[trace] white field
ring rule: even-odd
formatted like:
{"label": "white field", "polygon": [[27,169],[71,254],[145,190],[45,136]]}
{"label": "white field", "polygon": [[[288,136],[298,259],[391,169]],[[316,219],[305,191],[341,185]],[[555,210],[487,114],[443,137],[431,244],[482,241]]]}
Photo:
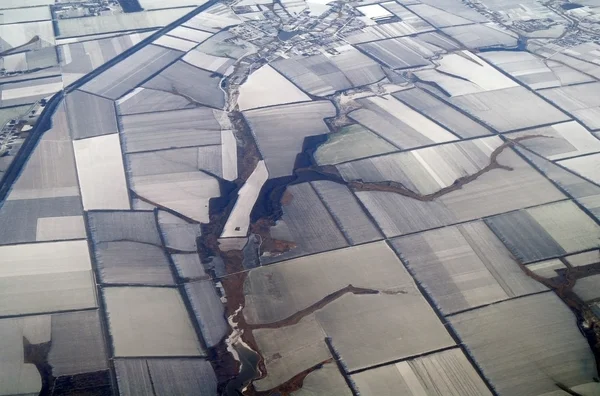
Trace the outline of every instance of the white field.
{"label": "white field", "polygon": [[232,70],[231,66],[227,66],[233,64],[234,60],[230,58],[223,57],[219,57],[207,54],[200,51],[195,50],[187,53],[182,59],[186,62],[199,68],[215,72],[218,71],[226,75],[230,74]]}
{"label": "white field", "polygon": [[379,4],[372,4],[374,5],[369,5],[357,7],[355,8],[367,17],[371,19],[376,19],[393,16],[393,14]]}
{"label": "white field", "polygon": [[[323,340],[323,333],[333,338],[334,345],[349,369],[353,370],[449,346],[455,344],[433,311],[417,289],[412,279],[391,249],[382,241],[284,261],[277,264],[250,270],[244,287],[246,292],[246,305],[243,312],[248,323],[271,323],[288,317],[299,311],[307,308],[329,295],[349,285],[396,293],[391,294],[359,295],[347,294],[314,313],[317,335],[306,334],[307,338]],[[297,356],[291,356],[289,364],[296,362]],[[286,333],[286,327],[275,330],[280,333]],[[266,337],[265,343],[278,341]],[[311,321],[309,316],[302,321]]]}
{"label": "white field", "polygon": [[95,290],[87,242],[82,240],[70,241],[0,246],[0,315],[10,315],[96,307]]}
{"label": "white field", "polygon": [[460,349],[456,348],[401,362],[365,371],[351,376],[362,396],[477,396],[492,395],[477,372]]}
{"label": "white field", "polygon": [[310,373],[304,380],[302,386],[299,390],[292,392],[290,396],[349,396],[353,395],[344,378],[341,374],[335,362],[324,364],[321,369],[319,369]]}
{"label": "white field", "polygon": [[221,236],[222,238],[237,237],[245,237],[247,233],[250,221],[250,214],[255,204],[259,194],[264,184],[268,178],[268,172],[264,160],[258,162],[256,167],[238,193],[238,198],[232,211],[225,225]]}
{"label": "white field", "polygon": [[112,336],[115,356],[201,356],[203,352],[178,289],[174,288],[128,287],[109,287],[103,290],[110,331]]}
{"label": "white field", "polygon": [[91,18],[80,18],[60,19],[57,21],[60,34],[59,37],[65,37],[98,34],[129,30],[133,30],[165,26],[180,18],[194,9],[193,7],[178,8],[164,9],[156,11],[141,12],[99,16]]}
{"label": "white field", "polygon": [[600,130],[600,97],[597,92],[600,88],[600,82],[594,82],[592,83],[575,85],[545,90],[539,93],[557,106],[573,115],[573,117],[578,119],[591,130]]}
{"label": "white field", "polygon": [[462,52],[445,55],[438,62],[439,66],[435,69],[441,73],[431,70],[414,73],[423,80],[437,84],[452,96],[459,96],[472,93],[515,87],[519,85],[499,72],[480,58],[468,51],[460,51]]}
{"label": "white field", "polygon": [[38,218],[37,222],[36,237],[36,241],[48,241],[53,240],[86,238],[86,234],[83,216],[64,216],[62,217],[48,217]]}
{"label": "white field", "polygon": [[220,196],[220,187],[217,179],[201,171],[196,172],[184,172],[131,177],[132,189],[141,196],[151,201],[176,211],[181,214],[200,222],[209,222],[209,199]]}
{"label": "white field", "polygon": [[[81,37],[61,38],[56,38],[56,44],[59,45],[76,43],[81,41],[98,40],[106,38],[117,37],[124,34],[116,31],[115,33],[105,33]],[[146,38],[155,32],[157,29],[153,30],[149,30],[145,32],[141,33],[130,33],[128,34],[132,39],[134,45],[140,42],[141,40]]]}
{"label": "white field", "polygon": [[556,87],[568,84],[587,82],[593,81],[592,78],[586,75],[559,63],[548,60],[544,60],[529,52],[517,51],[492,51],[481,53],[480,57],[495,65],[520,81],[533,89],[538,89]]}
{"label": "white field", "polygon": [[140,6],[145,10],[162,9],[175,7],[192,6],[200,6],[206,3],[206,0],[169,0],[168,5],[162,0],[139,0]]}
{"label": "white field", "polygon": [[[0,18],[0,24],[4,24],[21,23],[29,21],[51,20],[50,8],[46,6],[41,7],[31,7],[25,8],[7,9],[3,9]],[[0,3],[0,8],[4,8],[4,3]]]}
{"label": "white field", "polygon": [[579,279],[578,278],[573,288],[573,292],[582,300],[586,302],[600,298],[600,274],[596,274]]}
{"label": "white field", "polygon": [[174,37],[167,35],[163,35],[156,39],[153,43],[157,45],[185,52],[189,51],[197,45],[197,43],[176,37]]}
{"label": "white field", "polygon": [[600,154],[594,154],[592,155],[586,156],[564,160],[558,163],[562,165],[575,173],[580,175],[600,185]]}
{"label": "white field", "polygon": [[243,22],[242,20],[234,14],[232,15],[222,15],[209,13],[208,10],[195,16],[182,25],[209,32],[215,33],[227,27],[237,25]]}
{"label": "white field", "polygon": [[[42,388],[42,383],[40,373],[34,364],[30,363],[24,363],[24,354],[23,339],[26,334],[25,328],[28,325],[23,322],[35,317],[27,318],[13,318],[0,320],[0,332],[2,336],[0,339],[0,349],[2,353],[0,361],[0,395],[14,395],[39,394]],[[48,330],[48,339],[50,335]]]}
{"label": "white field", "polygon": [[[375,96],[366,99],[388,113],[392,117],[397,119],[428,139],[433,142],[438,143],[451,141],[459,139],[448,131],[409,107],[400,101],[390,96],[384,97]],[[409,143],[400,138],[387,134],[384,135],[382,131],[374,130],[385,138],[402,147],[407,147]]]}
{"label": "white field", "polygon": [[223,130],[221,133],[221,139],[222,145],[221,145],[222,177],[226,180],[232,181],[238,179],[237,154],[237,141],[232,130]]}
{"label": "white field", "polygon": [[311,99],[303,92],[269,65],[267,64],[250,75],[245,83],[239,88],[240,94],[239,93],[238,104],[241,111],[255,108],[289,103],[310,101]]}
{"label": "white field", "polygon": [[178,26],[168,32],[169,35],[192,41],[199,43],[207,39],[213,35],[210,33],[194,29],[183,26]]}
{"label": "white field", "polygon": [[491,153],[503,142],[497,137],[488,137],[465,142],[431,147],[394,154],[375,157],[342,164],[337,167],[344,179],[348,181],[361,179],[366,182],[395,181],[400,183],[412,191],[422,194],[431,194],[443,188],[450,186],[459,178],[471,175],[482,169],[489,164]]}
{"label": "white field", "polygon": [[268,374],[265,378],[254,382],[256,388],[259,392],[271,389],[291,378],[298,373],[332,357],[324,341],[327,335],[316,320],[314,315],[309,315],[301,320],[298,324],[279,329],[261,329],[252,331],[262,355],[267,357],[274,356],[265,362]]}
{"label": "white field", "polygon": [[[561,395],[555,383],[561,383],[570,388],[583,384],[592,383],[597,371],[594,357],[586,340],[578,328],[575,315],[552,291],[502,302],[452,316],[447,318],[476,362],[499,394],[515,396],[544,395]],[[589,395],[597,394],[599,384],[595,384],[597,389]]]}
{"label": "white field", "polygon": [[600,251],[595,250],[593,251],[573,255],[565,257],[568,263],[575,267],[579,266],[583,266],[600,262]]}
{"label": "white field", "polygon": [[558,276],[557,270],[562,270],[566,269],[566,265],[558,259],[549,260],[527,265],[527,268],[533,272],[537,275],[541,276],[548,279]]}
{"label": "white field", "polygon": [[484,23],[473,25],[448,27],[441,30],[469,48],[505,47],[516,47],[518,36],[514,33],[494,23]]}
{"label": "white field", "polygon": [[73,141],[79,181],[81,190],[83,206],[85,210],[100,209],[130,209],[130,205],[124,168],[120,142],[118,133]]}
{"label": "white field", "polygon": [[571,120],[568,116],[555,107],[545,101],[522,86],[498,90],[481,92],[449,98],[448,101],[502,133],[517,129],[526,128]]}
{"label": "white field", "polygon": [[5,25],[0,25],[0,36],[11,48],[23,45],[27,43],[36,36],[40,37],[42,47],[46,47],[54,45],[55,41],[54,37],[54,33],[51,21],[42,21],[40,22],[21,23]]}
{"label": "white field", "polygon": [[570,253],[592,248],[597,247],[600,240],[600,227],[572,201],[563,201],[555,203],[536,207],[526,210],[550,235],[567,253]]}
{"label": "white field", "polygon": [[565,148],[557,152],[551,147],[546,151],[545,149],[548,145],[551,146],[553,142],[545,138],[538,138],[522,141],[520,144],[542,156],[550,160],[560,160],[579,155],[592,153],[600,151],[600,140],[596,138],[584,127],[576,121],[571,121],[552,125],[552,126],[529,130],[525,132],[518,132],[506,136],[512,139],[516,137],[532,135],[541,135],[548,136],[557,140],[562,140],[566,141]]}
{"label": "white field", "polygon": [[13,8],[28,7],[48,5],[55,4],[55,0],[2,0],[2,8]]}
{"label": "white field", "polygon": [[407,261],[409,270],[432,298],[443,313],[448,314],[507,299],[546,290],[546,287],[527,276],[503,244],[482,221],[478,221],[424,232],[400,238],[393,241],[393,245]]}
{"label": "white field", "polygon": [[35,97],[42,95],[51,95],[63,89],[63,82],[53,82],[38,84],[36,84],[36,81],[33,81],[30,86],[25,87],[13,88],[7,88],[11,85],[7,85],[5,89],[2,89],[1,94],[0,100],[2,101],[17,100],[23,98]]}
{"label": "white field", "polygon": [[326,165],[335,164],[346,161],[355,160],[364,157],[392,152],[397,150],[397,148],[357,123],[343,128],[338,132],[329,134],[327,142],[319,146],[314,154],[315,160],[321,165]]}
{"label": "white field", "polygon": [[[468,220],[476,219],[523,208],[564,199],[566,197],[544,177],[519,157],[511,150],[504,150],[498,159],[500,163],[512,167],[513,171],[497,169],[485,173],[472,182],[433,201],[421,201],[394,193],[380,192],[360,192],[356,194],[388,237],[412,233]],[[422,182],[428,179],[421,177],[409,179]],[[413,170],[416,174],[420,166],[413,164]],[[473,144],[472,140],[460,144]],[[469,150],[470,156],[477,153]],[[435,166],[436,174],[439,168]]]}

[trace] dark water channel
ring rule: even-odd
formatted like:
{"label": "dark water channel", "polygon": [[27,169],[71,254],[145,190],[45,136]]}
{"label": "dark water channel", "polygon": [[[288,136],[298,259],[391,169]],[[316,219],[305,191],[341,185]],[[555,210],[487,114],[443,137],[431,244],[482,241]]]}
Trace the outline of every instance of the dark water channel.
{"label": "dark water channel", "polygon": [[239,374],[235,378],[228,382],[225,388],[224,395],[229,396],[238,396],[242,395],[241,391],[246,386],[254,379],[258,377],[259,373],[257,368],[260,358],[258,354],[240,343],[233,344],[233,346],[238,354],[241,365]]}

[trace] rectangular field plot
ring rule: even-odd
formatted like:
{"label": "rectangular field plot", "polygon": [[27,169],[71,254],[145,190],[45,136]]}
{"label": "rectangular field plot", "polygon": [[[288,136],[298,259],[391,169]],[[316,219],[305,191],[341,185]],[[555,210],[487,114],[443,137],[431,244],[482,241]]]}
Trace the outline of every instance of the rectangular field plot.
{"label": "rectangular field plot", "polygon": [[586,156],[564,160],[558,163],[573,172],[597,184],[600,184],[600,154],[595,154]]}
{"label": "rectangular field plot", "polygon": [[317,194],[321,199],[341,231],[351,245],[373,241],[382,238],[381,234],[363,210],[357,200],[346,186],[334,182],[324,181],[311,182],[311,184]]}
{"label": "rectangular field plot", "polygon": [[0,107],[14,106],[33,103],[40,99],[50,96],[63,89],[63,85],[61,77],[49,77],[47,78],[37,79],[28,81],[9,83],[0,85]]}
{"label": "rectangular field plot", "polygon": [[362,107],[349,113],[348,116],[352,119],[380,136],[396,146],[403,149],[450,141],[459,139],[457,137],[442,127],[410,108],[400,101],[391,96],[380,97],[376,96],[357,100]]}
{"label": "rectangular field plot", "polygon": [[353,394],[337,366],[334,362],[323,364],[321,368],[308,374],[304,380],[302,388],[298,393],[299,396],[319,395],[330,396],[351,396]]}
{"label": "rectangular field plot", "polygon": [[124,31],[162,27],[166,26],[194,10],[194,7],[183,7],[179,8],[169,8],[139,12],[123,13],[102,15],[91,18],[69,18],[56,20],[57,28],[57,36],[63,38],[75,36],[95,35],[113,32],[115,33]]}
{"label": "rectangular field plot", "polygon": [[168,32],[169,35],[175,37],[179,37],[179,38],[198,43],[202,42],[212,36],[212,34],[207,32],[182,26],[178,26]]}
{"label": "rectangular field plot", "polygon": [[352,124],[342,128],[336,132],[328,134],[328,140],[317,148],[314,154],[316,161],[321,165],[328,165],[337,164],[341,162],[349,161],[380,154],[389,153],[399,149],[361,125],[357,124]]}
{"label": "rectangular field plot", "polygon": [[190,223],[170,213],[160,210],[158,214],[159,227],[164,240],[164,244],[169,248],[186,252],[197,252],[197,245],[196,240],[201,234],[201,228],[200,224],[196,224]]}
{"label": "rectangular field plot", "polygon": [[[514,395],[538,395],[554,393],[560,393],[557,383],[574,390],[583,385],[591,386],[591,395],[599,391],[598,383],[592,383],[596,370],[594,358],[586,340],[577,327],[575,317],[568,307],[553,293],[544,293],[498,303],[452,316],[448,319],[477,364],[499,394]],[[541,327],[545,331],[538,331]]]}
{"label": "rectangular field plot", "polygon": [[574,267],[583,266],[594,264],[600,262],[600,250],[593,250],[593,251],[572,255],[565,258],[570,265]]}
{"label": "rectangular field plot", "polygon": [[492,91],[507,88],[518,87],[518,84],[502,74],[480,58],[468,51],[463,51],[447,55],[436,61],[439,65],[433,69],[416,72],[414,73],[422,80],[435,85],[450,97],[459,96],[472,93]]}
{"label": "rectangular field plot", "polygon": [[518,148],[518,151],[530,161],[547,177],[558,185],[575,198],[577,202],[587,209],[594,216],[600,220],[600,187],[581,177],[555,164],[524,149]]}
{"label": "rectangular field plot", "polygon": [[391,243],[405,261],[418,282],[425,288],[444,314],[448,314],[507,299],[546,290],[543,285],[528,277],[501,242],[483,222],[474,222],[457,226],[447,227],[396,239]]}
{"label": "rectangular field plot", "polygon": [[442,29],[442,32],[448,35],[461,43],[468,48],[472,49],[493,48],[513,48],[517,47],[517,43],[518,38],[516,34],[495,23],[485,23],[472,25],[447,27]]}
{"label": "rectangular field plot", "polygon": [[77,241],[42,243],[7,246],[0,247],[0,310],[0,316],[48,312],[66,310],[89,308],[96,306],[95,288],[86,240]]}
{"label": "rectangular field plot", "polygon": [[582,122],[587,127],[593,130],[600,130],[600,95],[598,95],[600,88],[600,82],[593,83],[576,85],[572,86],[550,89],[541,91],[540,94],[560,108],[566,111]]}
{"label": "rectangular field plot", "polygon": [[530,262],[564,255],[566,253],[571,253],[597,247],[600,236],[600,227],[571,201],[563,201],[505,214],[486,219],[486,222],[517,258],[523,262]]}
{"label": "rectangular field plot", "polygon": [[257,109],[244,112],[244,116],[251,128],[259,149],[265,161],[270,178],[292,175],[297,154],[302,152],[305,138],[330,132],[323,119],[335,116],[336,110],[332,103],[328,101],[315,101],[302,103],[285,105],[261,109]]}
{"label": "rectangular field plot", "polygon": [[139,87],[123,97],[116,102],[119,114],[124,115],[143,113],[153,113],[157,111],[178,110],[197,107],[192,101],[182,96],[167,92]]}
{"label": "rectangular field plot", "polygon": [[116,111],[113,101],[81,91],[77,90],[69,93],[66,97],[67,112],[70,124],[73,139],[80,139],[103,135],[118,133]]}
{"label": "rectangular field plot", "polygon": [[125,396],[136,396],[156,393],[162,395],[172,394],[181,395],[214,396],[217,392],[217,378],[210,363],[201,359],[115,359],[115,366],[116,374],[120,395]]}
{"label": "rectangular field plot", "polygon": [[52,23],[50,20],[44,21],[24,23],[4,24],[0,26],[0,37],[2,37],[2,52],[15,48],[31,44],[34,44],[37,48],[53,46],[55,42]]}
{"label": "rectangular field plot", "polygon": [[189,64],[182,61],[178,61],[144,84],[143,87],[172,93],[182,96],[197,105],[202,105],[220,109],[224,108],[225,102],[224,93],[220,88],[221,76],[209,71],[199,69]]}
{"label": "rectangular field plot", "polygon": [[493,134],[490,130],[481,124],[477,123],[467,116],[436,97],[423,90],[417,88],[415,89],[403,90],[393,94],[394,97],[412,108],[416,111],[426,116],[442,125],[447,129],[462,138],[481,136]]}
{"label": "rectangular field plot", "polygon": [[308,96],[268,64],[263,66],[251,74],[245,82],[240,86],[239,93],[238,104],[241,111],[255,108],[297,102],[302,102],[311,100]]}
{"label": "rectangular field plot", "polygon": [[184,61],[196,67],[223,75],[229,75],[233,70],[233,64],[235,63],[235,59],[207,54],[198,50],[191,50],[181,59]]}
{"label": "rectangular field plot", "polygon": [[128,155],[128,169],[132,190],[143,199],[173,210],[190,219],[197,221],[208,222],[209,200],[220,195],[220,184],[217,178],[200,170],[204,166],[200,162],[200,152],[198,148],[185,148],[187,149],[166,150]]}
{"label": "rectangular field plot", "polygon": [[[462,4],[457,2],[452,2],[452,7],[447,7],[447,4],[431,1],[420,3],[407,5],[407,8],[435,27],[441,28],[458,25],[469,25],[475,22],[485,22],[487,19],[473,10],[463,6],[463,9],[468,12],[457,12],[454,8],[462,6]],[[407,1],[401,1],[401,3],[411,3]]]}
{"label": "rectangular field plot", "polygon": [[198,253],[189,253],[185,254],[175,254],[171,255],[173,261],[177,271],[180,277],[187,281],[202,279],[208,279],[210,276],[206,272],[203,265],[200,260]]}
{"label": "rectangular field plot", "polygon": [[82,90],[92,93],[114,100],[119,98],[137,86],[151,76],[158,72],[181,56],[181,52],[152,45],[147,45],[142,49],[127,57],[82,86]]}
{"label": "rectangular field plot", "polygon": [[[242,22],[240,18],[234,15],[226,13],[211,12],[219,6],[217,5],[206,11],[194,16],[182,25],[192,28],[209,32],[216,33],[227,27],[236,25]],[[229,33],[225,31],[220,33]]]}
{"label": "rectangular field plot", "polygon": [[66,85],[67,85],[102,65],[138,43],[152,33],[147,32],[140,33],[122,34],[115,37],[100,38],[92,40],[88,37],[86,41],[80,42],[68,42],[57,47],[61,63],[61,71]]}
{"label": "rectangular field plot", "polygon": [[[417,289],[411,278],[391,249],[383,241],[309,256],[251,270],[245,282],[246,303],[243,313],[248,323],[255,327],[254,334],[265,356],[271,356],[267,351],[281,351],[282,358],[266,361],[269,375],[263,388],[283,382],[299,372],[327,358],[327,350],[323,343],[324,336],[331,337],[334,346],[348,370],[354,370],[453,345],[453,341],[431,308]],[[353,287],[368,290],[367,294],[349,292]],[[313,350],[295,354],[303,344]],[[299,312],[301,320],[291,320]]]}
{"label": "rectangular field plot", "polygon": [[157,226],[154,212],[148,211],[119,211],[109,212],[101,211],[97,212],[91,211],[88,215],[88,221],[92,237],[95,256],[101,283],[116,284],[174,285],[174,281],[167,255],[162,244],[160,235]]}
{"label": "rectangular field plot", "polygon": [[156,45],[184,52],[186,52],[196,47],[198,43],[184,39],[170,36],[171,35],[164,34],[153,41],[153,44]]}
{"label": "rectangular field plot", "polygon": [[504,89],[470,94],[447,99],[449,102],[493,128],[502,133],[517,129],[527,128],[570,120],[568,116],[556,108],[522,87]]}
{"label": "rectangular field plot", "polygon": [[108,365],[98,310],[56,314],[51,315],[51,346],[47,360],[52,367],[52,374],[57,377],[61,376],[100,371],[108,369]]}
{"label": "rectangular field plot", "polygon": [[295,185],[288,186],[285,193],[289,202],[283,205],[283,216],[270,231],[273,238],[293,242],[296,246],[286,253],[273,257],[262,257],[263,262],[279,261],[287,258],[344,247],[348,245],[346,238],[339,229],[338,225],[309,182]]}
{"label": "rectangular field plot", "polygon": [[223,113],[204,107],[199,108],[125,116],[120,119],[124,143],[124,151],[127,153],[183,147],[212,145],[221,144],[221,126],[218,120]]}
{"label": "rectangular field plot", "polygon": [[[59,75],[61,71],[58,65],[57,53],[54,47],[47,47],[24,52],[17,52],[13,54],[4,56],[0,60],[0,67],[5,68],[5,74],[0,79],[3,82],[7,82],[21,80],[28,78],[39,78]],[[23,73],[26,73],[25,77]]]}
{"label": "rectangular field plot", "polygon": [[574,121],[556,124],[551,126],[533,129],[525,132],[518,132],[505,135],[510,139],[518,138],[524,136],[532,136],[533,138],[521,141],[520,144],[539,155],[551,160],[558,160],[580,155],[592,153],[600,151],[600,141],[596,138],[584,127]]}
{"label": "rectangular field plot", "polygon": [[564,271],[567,267],[561,260],[557,259],[552,259],[527,265],[527,269],[531,271],[535,274],[542,277],[547,279],[551,279],[556,277],[560,275],[560,271]]}
{"label": "rectangular field plot", "polygon": [[476,396],[493,395],[484,382],[460,349],[456,348],[441,352],[437,352],[429,355],[365,371],[351,376],[362,396],[394,396],[398,395],[413,396],[427,395],[432,396]]}
{"label": "rectangular field plot", "polygon": [[400,21],[394,22],[369,25],[361,29],[351,28],[342,29],[341,34],[348,43],[357,44],[383,39],[413,35],[419,33],[428,32],[434,30],[433,27],[405,8],[395,2],[388,2],[386,3],[379,3],[383,6],[393,12],[396,16],[400,18]]}
{"label": "rectangular field plot", "polygon": [[202,281],[186,283],[184,287],[186,293],[190,301],[202,334],[203,339],[209,348],[217,345],[228,333],[229,327],[225,318],[225,308],[218,295],[215,286],[212,281],[208,280],[200,280]]}
{"label": "rectangular field plot", "polygon": [[432,51],[430,46],[424,46],[409,38],[393,38],[357,45],[360,49],[387,66],[392,69],[406,69],[429,65],[430,63],[428,59],[434,56],[434,52]]}
{"label": "rectangular field plot", "polygon": [[[581,300],[587,302],[600,299],[600,275],[596,274],[583,278],[577,279],[573,291]],[[594,253],[598,254],[597,252]]]}
{"label": "rectangular field plot", "polygon": [[[396,236],[483,217],[508,211],[563,199],[564,195],[547,180],[510,149],[501,149],[497,136],[448,145],[444,145],[357,161],[337,166],[343,177],[355,185],[356,194],[376,221],[386,236]],[[489,168],[493,150],[498,150],[497,162],[513,170]],[[365,182],[377,182],[377,186],[371,186]],[[459,189],[456,183],[466,182]]]}
{"label": "rectangular field plot", "polygon": [[169,288],[129,287],[111,287],[103,288],[103,292],[114,351],[116,357],[136,356],[198,356],[204,353],[198,340],[185,306],[177,289]]}
{"label": "rectangular field plot", "polygon": [[306,92],[318,96],[330,95],[337,91],[344,90],[349,88],[362,86],[374,83],[384,78],[385,76],[379,64],[350,45],[336,48],[336,55],[319,55],[278,60],[272,64],[274,68],[288,78]]}
{"label": "rectangular field plot", "polygon": [[119,135],[115,134],[99,136],[86,139],[73,141],[79,181],[83,204],[85,210],[102,209],[129,209],[130,205],[121,149]]}
{"label": "rectangular field plot", "polygon": [[[49,7],[30,7],[28,8],[2,9],[2,13],[3,15],[0,24],[16,24],[31,21],[35,21],[50,20],[51,16]],[[4,5],[0,5],[4,8]]]}
{"label": "rectangular field plot", "polygon": [[521,51],[492,51],[479,54],[479,56],[501,69],[532,89],[539,89],[556,87],[594,81],[591,77],[567,66],[550,60],[545,60],[530,53]]}

